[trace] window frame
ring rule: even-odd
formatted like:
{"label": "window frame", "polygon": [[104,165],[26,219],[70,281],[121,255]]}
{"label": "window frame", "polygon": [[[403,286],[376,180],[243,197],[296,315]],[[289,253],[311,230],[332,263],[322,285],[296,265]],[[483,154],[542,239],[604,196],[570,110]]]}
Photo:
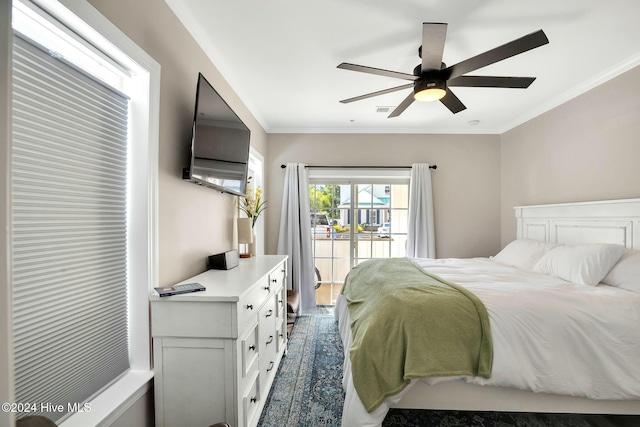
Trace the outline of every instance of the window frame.
{"label": "window frame", "polygon": [[[129,188],[128,195],[130,212],[128,216],[128,311],[131,368],[127,373],[90,401],[92,411],[76,413],[62,421],[60,427],[69,427],[104,424],[111,424],[150,389],[152,376],[148,296],[158,279],[158,163],[160,65],[86,1],[62,0],[36,0],[35,3],[120,63],[133,71],[131,84],[126,93],[131,96],[129,141],[136,141],[129,144]],[[12,382],[12,365],[9,361],[9,378]],[[9,382],[9,395],[13,395],[13,384]],[[5,200],[7,212],[11,208]],[[10,22],[7,31],[11,33]],[[11,285],[10,279],[8,288],[10,293]]]}
{"label": "window frame", "polygon": [[[261,187],[264,191],[264,156],[253,147],[250,147],[249,160],[249,168],[248,175],[253,177],[252,185],[254,189]],[[265,251],[265,221],[261,218],[265,215],[261,215],[256,222],[254,228],[257,238],[257,242],[255,242],[256,248],[256,255],[264,255]],[[264,200],[266,200],[267,196],[263,194]],[[242,214],[239,210],[238,215]]]}
{"label": "window frame", "polygon": [[[0,283],[4,282],[7,286],[0,286],[0,310],[7,314],[0,316],[0,341],[6,345],[0,346],[0,401],[5,402],[13,402],[13,379],[12,358],[13,350],[11,334],[12,328],[11,315],[12,311],[11,306],[12,296],[11,287],[10,250],[10,197],[2,197],[0,201],[0,253]],[[13,39],[11,22],[12,10],[12,2],[2,1],[0,5],[0,124],[0,162],[4,167],[4,173],[0,173],[0,186],[6,195],[9,195],[11,168],[10,142],[11,130],[11,93],[12,43]],[[0,425],[13,425],[15,417],[13,413],[0,411]]]}
{"label": "window frame", "polygon": [[[408,195],[411,173],[411,168],[351,168],[320,168],[316,169],[309,167],[309,187],[317,185],[325,185],[329,184],[349,186],[352,192],[361,185],[407,185],[407,195]],[[376,258],[356,257],[356,251],[355,247],[360,241],[356,236],[355,229],[351,227],[349,238],[349,268],[353,268],[358,263],[368,259],[374,259]],[[315,268],[315,259],[327,260],[326,259],[334,260],[334,247],[332,243],[331,256],[327,257],[316,257],[316,243],[312,238],[312,251]],[[332,287],[336,285],[343,285],[338,281],[334,281],[334,266],[332,261],[332,268],[331,278],[328,282]],[[351,207],[349,211],[351,215],[355,214],[358,215],[359,208],[355,207]],[[408,233],[393,233],[405,235]],[[325,285],[326,280],[320,281]],[[311,211],[312,215],[316,212]],[[391,238],[388,243],[391,244]]]}

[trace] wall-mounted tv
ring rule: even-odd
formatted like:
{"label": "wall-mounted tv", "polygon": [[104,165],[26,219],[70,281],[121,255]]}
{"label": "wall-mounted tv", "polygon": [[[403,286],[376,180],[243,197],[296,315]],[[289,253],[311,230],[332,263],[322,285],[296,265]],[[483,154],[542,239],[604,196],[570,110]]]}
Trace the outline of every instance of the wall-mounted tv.
{"label": "wall-mounted tv", "polygon": [[244,196],[246,191],[250,142],[250,130],[240,119],[209,83],[201,73],[199,73],[197,87],[194,119],[191,146],[191,157],[190,166],[183,171],[183,178],[195,183],[213,188],[228,193]]}

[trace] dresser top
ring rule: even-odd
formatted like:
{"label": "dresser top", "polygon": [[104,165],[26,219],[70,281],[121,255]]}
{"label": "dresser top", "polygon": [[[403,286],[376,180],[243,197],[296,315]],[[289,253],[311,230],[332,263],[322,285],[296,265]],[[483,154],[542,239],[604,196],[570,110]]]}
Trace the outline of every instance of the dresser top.
{"label": "dresser top", "polygon": [[229,270],[210,270],[175,284],[198,283],[205,287],[205,291],[175,295],[161,298],[155,291],[149,297],[150,301],[170,302],[183,301],[201,301],[232,302],[237,301],[249,291],[255,283],[260,281],[275,271],[282,262],[287,259],[287,255],[265,255],[249,258],[240,258],[238,266]]}

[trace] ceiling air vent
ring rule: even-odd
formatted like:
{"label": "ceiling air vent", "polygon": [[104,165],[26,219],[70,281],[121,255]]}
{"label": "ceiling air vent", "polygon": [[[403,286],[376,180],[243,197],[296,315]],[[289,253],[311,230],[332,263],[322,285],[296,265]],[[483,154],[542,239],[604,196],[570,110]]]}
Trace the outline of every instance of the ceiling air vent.
{"label": "ceiling air vent", "polygon": [[393,109],[395,107],[389,106],[377,106],[376,108],[376,112],[379,113],[387,113]]}

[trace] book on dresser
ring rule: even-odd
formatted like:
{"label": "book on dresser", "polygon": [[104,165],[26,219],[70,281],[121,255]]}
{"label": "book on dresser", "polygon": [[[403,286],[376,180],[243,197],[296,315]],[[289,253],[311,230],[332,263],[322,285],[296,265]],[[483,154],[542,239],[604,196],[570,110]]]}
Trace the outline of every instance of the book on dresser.
{"label": "book on dresser", "polygon": [[155,292],[150,296],[154,367],[154,383],[156,427],[191,426],[205,426],[224,421],[233,426],[248,427],[256,426],[287,344],[286,324],[287,316],[286,297],[287,257],[282,255],[265,255],[240,260],[238,267],[228,270],[210,270],[177,284],[197,283],[205,287],[203,291],[173,295],[168,299]]}

